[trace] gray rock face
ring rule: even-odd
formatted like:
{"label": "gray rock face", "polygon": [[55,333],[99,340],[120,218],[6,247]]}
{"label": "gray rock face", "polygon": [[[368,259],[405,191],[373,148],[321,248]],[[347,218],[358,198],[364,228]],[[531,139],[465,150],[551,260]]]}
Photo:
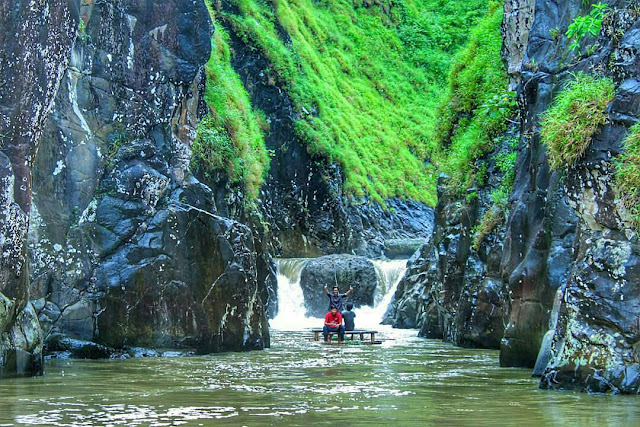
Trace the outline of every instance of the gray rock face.
{"label": "gray rock face", "polygon": [[528,42],[529,32],[533,23],[534,9],[536,4],[535,0],[508,0],[504,2],[504,16],[502,25],[503,45],[503,56],[506,60],[508,73],[519,83],[519,78],[523,63],[524,55]]}
{"label": "gray rock face", "polygon": [[329,306],[329,301],[324,288],[325,284],[332,292],[332,287],[336,285],[340,287],[340,293],[346,293],[352,285],[354,291],[343,301],[351,302],[356,306],[368,305],[373,307],[375,290],[378,285],[374,264],[365,257],[346,255],[330,255],[309,260],[304,266],[301,272],[300,283],[303,293],[305,305],[309,316],[322,317],[327,313]]}
{"label": "gray rock face", "polygon": [[[516,295],[521,294],[520,304],[515,298],[500,360],[507,365],[533,365],[535,346],[520,344],[527,342],[541,343],[553,299],[558,288],[561,293],[557,319],[550,322],[552,337],[550,344],[542,346],[538,361],[547,359],[540,386],[552,388],[572,388],[591,391],[637,392],[639,383],[633,345],[637,339],[637,327],[632,324],[638,316],[635,291],[624,285],[635,281],[636,242],[615,202],[612,157],[618,154],[627,127],[638,120],[636,88],[633,77],[637,76],[634,63],[628,61],[628,53],[636,38],[633,31],[638,19],[637,11],[628,10],[623,2],[608,3],[612,10],[605,19],[600,37],[593,41],[595,48],[594,54],[573,59],[564,39],[553,42],[544,33],[561,15],[570,19],[586,13],[585,6],[576,1],[554,6],[544,2],[537,2],[535,18],[526,57],[539,59],[540,71],[524,73],[522,94],[529,123],[534,123],[537,116],[543,112],[569,71],[598,69],[623,81],[609,111],[613,123],[602,128],[583,157],[575,167],[567,171],[561,184],[555,171],[548,178],[531,168],[526,186],[534,189],[547,203],[536,202],[531,196],[523,199],[523,214],[528,211],[527,229],[536,217],[545,218],[540,227],[544,238],[537,245],[531,237],[525,239],[546,258],[546,265],[527,264],[526,269],[516,268],[510,276],[510,288]],[[532,136],[529,142],[532,152],[540,144],[535,128],[531,127]],[[540,171],[544,169],[547,161],[540,153],[537,157]],[[514,260],[519,258],[515,253],[527,252],[525,248],[510,251]],[[545,311],[532,316],[531,309],[543,306]],[[515,214],[509,219],[512,228],[520,221]],[[577,222],[576,232],[571,232],[571,222]],[[544,206],[544,210],[536,215],[536,206]],[[518,338],[518,346],[511,345],[514,338]],[[569,58],[575,65],[566,67]],[[556,6],[563,7],[560,14]],[[511,261],[503,259],[504,265]]]}
{"label": "gray rock face", "polygon": [[212,27],[204,1],[177,0],[156,2],[130,0],[123,2],[83,2],[80,8],[82,27],[54,105],[34,167],[34,196],[29,243],[32,266],[31,296],[44,299],[38,314],[45,333],[59,343],[60,335],[98,345],[96,354],[131,346],[192,348],[200,352],[264,348],[270,344],[263,298],[268,297],[267,282],[274,275],[262,247],[256,248],[252,229],[217,213],[212,189],[196,179],[188,168],[196,125],[207,109],[201,97],[204,88],[203,65],[209,59]]}
{"label": "gray rock face", "polygon": [[499,263],[502,247],[497,243],[505,231],[501,229],[486,237],[478,251],[471,250],[472,236],[471,229],[489,197],[490,189],[479,190],[478,197],[470,200],[453,198],[443,191],[446,178],[442,177],[439,183],[439,200],[435,214],[435,229],[432,237],[409,261],[404,278],[400,281],[392,302],[383,322],[401,328],[420,328],[420,336],[443,339],[465,347],[498,348],[504,332],[504,317],[506,309],[505,286],[500,276]]}
{"label": "gray rock face", "polygon": [[64,0],[19,2],[0,1],[0,42],[2,46],[0,55],[0,145],[0,254],[0,374],[18,374],[31,375],[40,373],[42,368],[42,338],[32,306],[27,304],[28,284],[26,246],[29,214],[31,207],[32,166],[41,138],[45,121],[50,111],[69,57],[77,26],[78,15],[75,2]]}
{"label": "gray rock face", "polygon": [[575,209],[580,220],[580,232],[575,243],[577,250],[576,261],[567,282],[550,346],[550,359],[542,375],[541,386],[547,388],[573,388],[596,392],[637,393],[640,388],[640,366],[636,347],[640,340],[638,320],[640,314],[638,290],[632,284],[638,281],[639,247],[635,234],[624,224],[625,212],[621,211],[616,200],[614,183],[612,179],[615,169],[610,157],[619,151],[619,143],[624,136],[623,128],[615,123],[604,127],[594,141],[582,162],[568,173],[567,185],[569,202]]}

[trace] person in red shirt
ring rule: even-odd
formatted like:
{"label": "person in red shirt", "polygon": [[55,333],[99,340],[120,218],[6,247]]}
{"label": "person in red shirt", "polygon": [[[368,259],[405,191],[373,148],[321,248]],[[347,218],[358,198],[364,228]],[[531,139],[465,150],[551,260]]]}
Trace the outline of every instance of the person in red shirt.
{"label": "person in red shirt", "polygon": [[328,343],[328,336],[330,332],[338,332],[339,340],[340,344],[344,343],[344,334],[345,332],[344,325],[342,325],[342,315],[338,311],[337,306],[332,306],[330,312],[326,314],[325,319],[324,328],[323,326],[324,343]]}

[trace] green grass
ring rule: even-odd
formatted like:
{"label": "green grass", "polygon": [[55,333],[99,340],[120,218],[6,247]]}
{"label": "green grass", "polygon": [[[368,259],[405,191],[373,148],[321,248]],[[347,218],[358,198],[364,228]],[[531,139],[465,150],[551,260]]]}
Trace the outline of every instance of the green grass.
{"label": "green grass", "polygon": [[478,250],[482,242],[508,215],[508,200],[513,188],[515,173],[515,165],[517,154],[516,150],[517,139],[505,142],[511,142],[505,151],[498,153],[495,157],[496,166],[501,176],[500,186],[492,191],[490,195],[491,204],[473,230],[473,238],[472,247],[476,250]]}
{"label": "green grass", "polygon": [[611,79],[599,77],[578,73],[558,95],[551,106],[544,114],[541,121],[541,133],[542,141],[546,144],[550,164],[552,168],[559,169],[573,165],[584,153],[600,126],[606,123],[607,119],[606,108],[613,98],[614,92],[614,86]]}
{"label": "green grass", "polygon": [[630,128],[626,138],[623,142],[624,153],[618,157],[616,176],[616,185],[618,196],[621,200],[630,216],[633,227],[640,232],[640,124],[636,124]]}
{"label": "green grass", "polygon": [[[229,0],[224,11],[218,11],[216,18],[269,60],[271,67],[265,71],[271,81],[285,89],[292,100],[298,119],[295,125],[298,136],[306,143],[311,154],[342,166],[347,195],[384,203],[384,198],[395,197],[417,200],[433,205],[435,201],[435,170],[426,160],[439,149],[434,136],[438,107],[446,93],[446,78],[454,57],[465,41],[469,30],[487,13],[487,0],[385,0],[374,3],[357,0]],[[476,61],[472,56],[495,56],[499,63],[499,49],[494,49],[494,40],[500,36],[499,23],[501,16],[494,6],[492,26],[476,34],[475,50],[467,50],[467,60]],[[506,87],[502,79],[490,78],[478,85],[476,93],[493,87],[497,80]],[[485,48],[482,38],[491,31],[491,48]],[[463,58],[457,58],[457,72],[464,73]],[[281,36],[280,27],[292,38],[290,44]],[[491,99],[482,96],[479,106]]]}
{"label": "green grass", "polygon": [[516,107],[515,94],[508,91],[508,79],[506,70],[500,59],[500,52],[502,44],[500,29],[503,14],[501,4],[495,2],[490,4],[489,11],[479,24],[471,32],[469,42],[461,52],[457,55],[449,76],[449,88],[446,100],[440,106],[435,136],[438,149],[434,156],[434,160],[440,170],[450,176],[448,184],[451,190],[460,195],[477,183],[480,176],[481,162],[475,162],[488,152],[496,138],[506,130],[509,119],[513,117]]}
{"label": "green grass", "polygon": [[259,112],[253,110],[248,95],[230,62],[230,52],[226,32],[217,24],[212,41],[212,49],[211,56],[205,67],[207,75],[205,98],[210,112],[199,124],[196,138],[192,147],[193,152],[192,159],[193,166],[209,175],[221,170],[226,173],[231,183],[242,185],[245,192],[247,202],[255,201],[267,170],[269,159],[264,141],[263,122]]}

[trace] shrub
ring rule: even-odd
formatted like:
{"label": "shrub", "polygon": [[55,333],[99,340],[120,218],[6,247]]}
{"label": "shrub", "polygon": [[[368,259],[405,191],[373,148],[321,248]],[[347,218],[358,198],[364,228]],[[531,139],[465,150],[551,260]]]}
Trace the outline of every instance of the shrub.
{"label": "shrub", "polygon": [[541,133],[542,141],[546,144],[550,164],[552,168],[557,169],[567,166],[572,166],[584,153],[599,127],[606,123],[607,117],[606,108],[613,98],[614,92],[614,86],[611,79],[587,75],[579,72],[572,81],[562,90],[548,110],[544,113],[541,123]]}
{"label": "shrub", "polygon": [[566,36],[573,41],[570,47],[573,50],[578,50],[583,39],[589,36],[596,37],[600,32],[603,19],[607,11],[607,4],[599,2],[596,4],[592,4],[592,9],[588,15],[576,17],[572,23],[569,26],[566,32]]}
{"label": "shrub", "polygon": [[624,205],[625,208],[630,215],[633,227],[640,232],[640,122],[631,127],[627,136],[623,142],[624,153],[619,156],[616,166],[616,175],[615,180],[618,196]]}
{"label": "shrub", "polygon": [[494,205],[487,210],[479,223],[472,231],[473,235],[472,248],[477,251],[479,248],[483,240],[503,221],[505,214],[500,208]]}

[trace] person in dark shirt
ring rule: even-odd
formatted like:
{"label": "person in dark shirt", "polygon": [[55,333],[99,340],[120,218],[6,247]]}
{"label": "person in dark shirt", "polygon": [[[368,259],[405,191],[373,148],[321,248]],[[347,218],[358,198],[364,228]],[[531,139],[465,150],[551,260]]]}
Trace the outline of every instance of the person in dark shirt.
{"label": "person in dark shirt", "polygon": [[323,329],[324,343],[327,344],[328,342],[328,336],[330,332],[338,332],[339,340],[340,344],[344,343],[344,331],[345,333],[344,325],[342,325],[342,317],[335,306],[331,308],[330,312],[325,315],[325,321]]}
{"label": "person in dark shirt", "polygon": [[335,306],[340,313],[343,309],[343,298],[349,295],[353,290],[352,285],[349,290],[345,293],[340,294],[338,286],[334,286],[331,293],[329,291],[327,285],[325,285],[324,288],[327,295],[329,299],[329,305],[328,310]]}
{"label": "person in dark shirt", "polygon": [[344,321],[345,330],[348,331],[352,331],[355,329],[355,325],[354,320],[356,316],[356,314],[352,311],[353,305],[352,303],[347,303],[346,306],[346,310],[341,313]]}

